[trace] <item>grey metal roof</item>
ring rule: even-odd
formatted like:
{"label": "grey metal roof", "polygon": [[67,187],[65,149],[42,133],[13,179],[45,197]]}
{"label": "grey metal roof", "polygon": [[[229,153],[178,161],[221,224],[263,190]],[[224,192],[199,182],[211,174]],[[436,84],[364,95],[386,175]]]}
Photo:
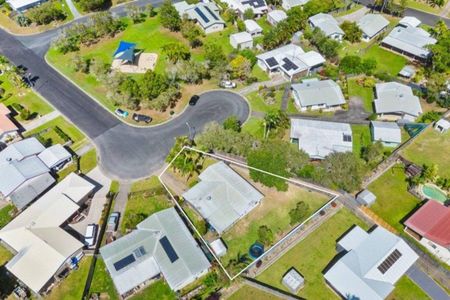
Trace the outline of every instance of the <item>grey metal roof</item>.
{"label": "grey metal roof", "polygon": [[225,231],[237,221],[251,211],[262,199],[263,195],[237,173],[221,161],[210,166],[203,171],[198,178],[202,180],[182,196],[215,228],[218,233]]}
{"label": "grey metal roof", "polygon": [[181,17],[186,13],[189,17],[189,18],[197,21],[203,29],[207,29],[207,28],[216,24],[221,24],[225,25],[225,23],[218,13],[218,9],[216,5],[212,2],[206,3],[188,4],[185,0],[174,4],[175,9],[176,9]]}
{"label": "grey metal roof", "polygon": [[373,121],[371,122],[372,132],[372,140],[375,141],[387,142],[396,143],[401,143],[401,130],[397,123],[393,122],[387,122]]}
{"label": "grey metal roof", "polygon": [[416,117],[422,113],[422,110],[419,98],[413,94],[412,89],[408,86],[395,82],[388,82],[386,83],[380,83],[376,84],[376,99],[374,100],[375,108],[376,113],[380,114],[383,113],[402,113],[410,115]]}
{"label": "grey metal roof", "polygon": [[288,6],[292,8],[293,7],[297,6],[304,5],[308,2],[310,1],[308,0],[282,0],[284,5],[284,3],[288,4]]}
{"label": "grey metal roof", "polygon": [[344,141],[344,136],[352,136],[352,130],[350,124],[302,119],[291,119],[291,124],[290,137],[293,138],[298,139],[300,149],[304,150],[311,158],[318,159],[322,159],[334,152],[352,152],[353,148],[352,140],[348,141]]}
{"label": "grey metal roof", "polygon": [[267,15],[267,17],[272,19],[273,20],[277,23],[282,21],[286,19],[287,18],[287,14],[282,10],[272,10],[274,11],[270,11]]}
{"label": "grey metal roof", "polygon": [[56,180],[48,173],[40,175],[27,181],[10,195],[10,198],[14,205],[20,210],[22,209],[30,203],[41,194],[51,186]]}
{"label": "grey metal roof", "polygon": [[[196,277],[205,273],[211,266],[199,246],[174,208],[169,208],[153,214],[138,225],[136,230],[113,242],[101,248],[100,252],[104,260],[119,293],[123,294],[140,284],[152,278],[161,272],[169,285],[174,290],[178,290],[193,281]],[[161,242],[169,243],[175,254],[167,252]],[[142,247],[143,251],[138,250]],[[172,261],[175,255],[176,259]]]}
{"label": "grey metal roof", "polygon": [[292,292],[296,294],[299,290],[304,284],[304,278],[293,268],[292,268],[283,276],[282,281],[283,285],[285,285]]}
{"label": "grey metal roof", "polygon": [[329,36],[335,34],[339,34],[343,35],[344,31],[340,28],[336,19],[332,16],[328,14],[320,13],[310,17],[309,20],[313,25],[314,27],[318,27],[319,28],[324,32],[326,36]]}
{"label": "grey metal roof", "polygon": [[67,160],[71,158],[72,155],[61,145],[57,144],[47,148],[38,155],[38,156],[46,165],[50,169],[56,166],[62,162]]}
{"label": "grey metal roof", "polygon": [[358,202],[365,205],[370,205],[375,202],[376,198],[376,197],[373,193],[366,189],[365,189],[358,194],[357,197]]}
{"label": "grey metal roof", "polygon": [[309,81],[292,85],[293,92],[295,97],[299,100],[301,106],[305,107],[315,105],[325,104],[328,106],[332,106],[341,105],[346,103],[345,99],[340,87],[337,83],[332,80],[324,80],[320,81]]}
{"label": "grey metal roof", "polygon": [[253,42],[253,39],[250,33],[246,32],[241,32],[237,33],[230,35],[230,40],[235,40],[237,45],[244,43],[251,42]]}
{"label": "grey metal roof", "polygon": [[0,164],[8,163],[13,160],[21,160],[32,155],[36,155],[46,149],[36,138],[32,137],[17,142],[8,146],[4,150],[0,152]]}
{"label": "grey metal roof", "polygon": [[432,38],[429,33],[422,29],[409,26],[405,27],[397,26],[383,39],[382,43],[401,50],[402,51],[413,55],[418,57],[425,58],[429,56],[430,52],[425,46],[434,44],[437,42],[436,39]]}
{"label": "grey metal roof", "polygon": [[[371,299],[385,299],[391,292],[394,288],[395,283],[400,279],[418,258],[417,254],[400,238],[381,227],[377,227],[364,238],[359,235],[357,240],[352,243],[354,247],[341,258],[326,272],[324,276],[327,282],[342,296],[346,298]],[[402,254],[387,270],[386,272],[382,273],[379,267],[389,255],[396,250]],[[354,228],[349,234],[358,229]]]}
{"label": "grey metal roof", "polygon": [[244,20],[245,28],[246,26],[246,31],[251,34],[260,33],[264,30],[253,20],[249,19],[250,20]]}
{"label": "grey metal roof", "polygon": [[389,25],[389,21],[380,14],[366,14],[359,20],[357,24],[364,34],[365,34],[371,38]]}

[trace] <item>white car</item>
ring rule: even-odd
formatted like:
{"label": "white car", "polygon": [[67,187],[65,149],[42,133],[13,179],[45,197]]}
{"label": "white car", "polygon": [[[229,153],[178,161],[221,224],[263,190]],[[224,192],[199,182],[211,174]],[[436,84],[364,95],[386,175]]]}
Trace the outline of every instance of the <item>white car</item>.
{"label": "white car", "polygon": [[97,233],[97,225],[95,224],[89,224],[86,229],[85,240],[85,245],[89,247],[93,247],[95,245]]}
{"label": "white car", "polygon": [[236,83],[228,80],[224,80],[220,82],[220,86],[223,88],[227,88],[229,89],[236,88]]}

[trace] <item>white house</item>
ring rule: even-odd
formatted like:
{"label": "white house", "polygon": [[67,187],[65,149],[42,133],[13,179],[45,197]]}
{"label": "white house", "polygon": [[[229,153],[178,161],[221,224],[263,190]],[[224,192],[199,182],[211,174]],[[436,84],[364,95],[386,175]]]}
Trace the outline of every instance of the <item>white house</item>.
{"label": "white house", "polygon": [[305,5],[310,0],[282,0],[282,8],[287,11],[294,7],[299,6]]}
{"label": "white house", "polygon": [[331,122],[303,119],[296,119],[292,118],[291,122],[290,137],[293,144],[298,144],[299,148],[306,152],[312,159],[323,159],[330,154],[337,152],[353,152],[352,133],[351,125],[344,123]]}
{"label": "white house", "polygon": [[408,27],[418,27],[421,23],[421,22],[418,18],[410,16],[404,16],[399,22],[399,26]]}
{"label": "white house", "polygon": [[332,16],[328,14],[320,13],[309,18],[309,23],[312,28],[318,28],[328,37],[338,41],[342,41],[344,35],[344,31],[340,28],[338,23],[336,19]]}
{"label": "white house", "polygon": [[265,0],[222,0],[220,1],[227,4],[229,8],[233,9],[237,12],[239,16],[243,16],[246,10],[251,9],[253,12],[255,17],[260,17],[268,12],[268,8],[267,4]]}
{"label": "white house", "polygon": [[264,196],[254,187],[231,168],[221,161],[210,166],[203,171],[199,176],[200,181],[182,196],[190,205],[194,209],[220,234],[228,229],[252,210],[259,204]]}
{"label": "white house", "polygon": [[346,103],[344,96],[340,87],[334,80],[324,80],[320,81],[316,79],[311,80],[306,80],[301,83],[295,84],[291,87],[295,102],[301,111],[322,109],[325,110],[333,110],[338,108],[342,105]]}
{"label": "white house", "polygon": [[401,130],[399,126],[398,126],[396,122],[389,122],[371,121],[370,128],[371,128],[372,140],[373,142],[380,141],[384,146],[389,147],[398,147],[401,143]]}
{"label": "white house", "polygon": [[23,12],[29,9],[39,5],[47,1],[48,0],[6,0],[6,1],[12,9],[19,12]]}
{"label": "white house", "polygon": [[269,75],[281,73],[286,79],[290,80],[297,79],[303,76],[306,76],[319,69],[325,62],[325,57],[314,51],[304,52],[300,46],[293,44],[289,44],[258,55],[257,54],[258,63],[257,61],[258,66],[269,74]]}
{"label": "white house", "polygon": [[441,119],[437,121],[434,126],[434,129],[441,133],[443,133],[447,132],[450,128],[450,122],[448,120],[444,119]]}
{"label": "white house", "polygon": [[270,11],[267,15],[267,21],[273,26],[275,26],[280,22],[286,19],[287,18],[287,14],[284,11],[280,10],[272,10],[274,11]]}
{"label": "white house", "polygon": [[380,14],[365,14],[357,23],[358,27],[361,29],[362,33],[362,40],[367,42],[369,41],[386,29],[389,24],[389,21]]}
{"label": "white house", "polygon": [[254,37],[259,36],[262,34],[263,30],[255,21],[250,19],[251,20],[244,20],[246,31]]}
{"label": "white house", "polygon": [[251,34],[247,32],[238,32],[240,33],[231,34],[230,37],[230,42],[231,46],[235,49],[241,50],[244,49],[249,49],[253,48],[253,38]]}
{"label": "white house", "polygon": [[2,142],[6,143],[18,137],[19,137],[18,128],[10,118],[10,115],[11,111],[2,103],[0,103],[0,142]]}
{"label": "white house", "polygon": [[205,3],[201,2],[196,4],[189,4],[185,1],[181,1],[173,4],[175,8],[178,12],[181,17],[187,15],[189,19],[196,21],[199,26],[203,29],[206,34],[223,30],[225,27],[225,23],[221,17],[220,18],[219,9],[215,3],[211,2]]}
{"label": "white house", "polygon": [[394,290],[396,282],[402,277],[415,262],[419,257],[401,238],[381,227],[377,227],[369,233],[363,230],[359,226],[355,226],[352,230],[347,233],[343,238],[338,241],[337,247],[344,255],[326,271],[324,275],[326,282],[342,297],[346,299],[364,299],[379,300],[387,298],[390,293]]}
{"label": "white house", "polygon": [[419,98],[413,94],[411,87],[395,82],[388,82],[386,83],[377,83],[375,87],[376,93],[376,98],[374,101],[375,112],[382,118],[393,120],[402,119],[413,121],[422,113],[422,110]]}

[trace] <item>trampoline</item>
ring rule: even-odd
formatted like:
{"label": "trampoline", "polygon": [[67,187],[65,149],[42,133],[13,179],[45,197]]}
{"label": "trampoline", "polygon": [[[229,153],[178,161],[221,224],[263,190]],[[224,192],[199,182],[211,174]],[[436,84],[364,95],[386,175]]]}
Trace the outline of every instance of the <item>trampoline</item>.
{"label": "trampoline", "polygon": [[256,242],[251,246],[250,246],[249,250],[249,254],[252,259],[256,259],[260,257],[264,252],[264,245],[258,242]]}

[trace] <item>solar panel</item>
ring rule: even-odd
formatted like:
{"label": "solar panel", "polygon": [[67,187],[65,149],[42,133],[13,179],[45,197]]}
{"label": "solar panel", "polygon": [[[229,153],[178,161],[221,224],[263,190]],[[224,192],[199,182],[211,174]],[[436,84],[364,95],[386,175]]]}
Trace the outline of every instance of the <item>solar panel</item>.
{"label": "solar panel", "polygon": [[294,70],[298,69],[298,66],[293,63],[292,61],[287,58],[285,58],[283,59],[284,63],[283,68],[288,71],[290,70]]}
{"label": "solar panel", "polygon": [[146,252],[143,246],[142,246],[138,248],[133,251],[134,254],[136,258],[138,258],[143,256],[147,253]]}
{"label": "solar panel", "polygon": [[197,6],[194,10],[203,20],[204,22],[208,23],[209,21],[209,20]]}
{"label": "solar panel", "polygon": [[396,261],[402,256],[401,252],[396,249],[377,267],[379,271],[383,274],[385,274]]}
{"label": "solar panel", "polygon": [[351,142],[352,140],[352,136],[347,134],[344,134],[343,137],[343,141],[346,142]]}
{"label": "solar panel", "polygon": [[204,7],[211,15],[215,20],[219,20],[219,19],[213,11],[211,11],[211,10],[208,6],[204,6]]}
{"label": "solar panel", "polygon": [[136,260],[133,254],[131,254],[125,257],[113,264],[116,271],[119,271],[129,265],[136,261]]}
{"label": "solar panel", "polygon": [[177,254],[172,246],[170,242],[166,236],[164,236],[161,240],[160,238],[160,243],[162,246],[168,257],[172,264],[174,262],[179,258]]}
{"label": "solar panel", "polygon": [[265,6],[266,4],[264,0],[247,0],[242,2],[243,5],[248,4],[253,7],[255,8],[259,8]]}
{"label": "solar panel", "polygon": [[269,57],[271,58],[266,59],[266,62],[269,66],[271,68],[277,65],[278,65],[278,63],[274,57]]}

